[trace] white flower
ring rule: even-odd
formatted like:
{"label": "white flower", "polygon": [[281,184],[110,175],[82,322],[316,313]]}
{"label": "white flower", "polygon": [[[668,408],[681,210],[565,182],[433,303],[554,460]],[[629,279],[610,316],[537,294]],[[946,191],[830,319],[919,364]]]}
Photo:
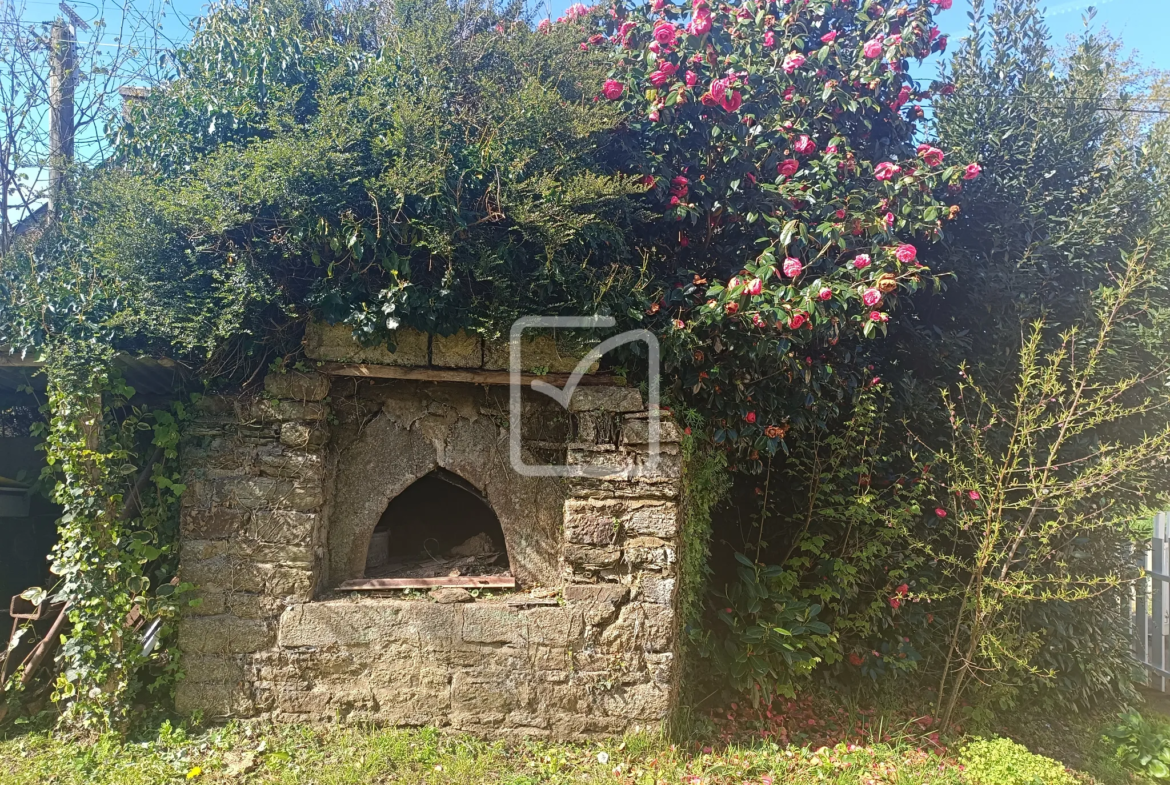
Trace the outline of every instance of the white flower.
{"label": "white flower", "polygon": [[598,753],[597,758],[598,762],[603,765],[609,762],[609,756],[607,752],[603,751]]}

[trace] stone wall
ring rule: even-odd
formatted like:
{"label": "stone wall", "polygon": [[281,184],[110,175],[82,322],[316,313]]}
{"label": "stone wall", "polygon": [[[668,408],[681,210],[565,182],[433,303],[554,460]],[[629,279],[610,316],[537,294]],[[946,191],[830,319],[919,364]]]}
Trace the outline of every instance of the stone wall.
{"label": "stone wall", "polygon": [[[181,578],[196,583],[202,603],[184,618],[179,629],[186,673],[177,693],[178,707],[215,716],[261,716],[290,721],[368,720],[411,725],[429,724],[491,736],[534,735],[578,739],[658,726],[673,707],[678,634],[675,616],[680,462],[676,429],[664,422],[661,463],[656,474],[568,480],[520,477],[507,466],[507,389],[468,385],[343,379],[295,373],[270,375],[262,398],[207,398],[183,446],[187,486],[182,511]],[[369,534],[389,500],[436,466],[455,472],[483,491],[499,517],[519,589],[449,604],[428,596],[363,596],[335,591],[340,581],[360,575]],[[620,388],[580,388],[567,414],[542,395],[526,400],[525,439],[530,458],[639,468],[647,462],[646,421],[639,394]]]}

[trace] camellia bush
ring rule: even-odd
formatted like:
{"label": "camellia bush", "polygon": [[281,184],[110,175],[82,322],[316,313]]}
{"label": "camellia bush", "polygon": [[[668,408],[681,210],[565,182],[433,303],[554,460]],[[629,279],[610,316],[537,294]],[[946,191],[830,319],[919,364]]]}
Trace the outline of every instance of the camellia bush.
{"label": "camellia bush", "polygon": [[[649,203],[663,216],[642,239],[663,262],[660,299],[649,308],[670,341],[668,366],[679,396],[708,415],[714,441],[732,446],[751,467],[783,447],[789,429],[822,426],[866,378],[857,339],[882,335],[899,298],[923,288],[931,278],[924,253],[958,211],[946,202],[981,173],[979,163],[949,161],[944,149],[923,140],[923,102],[948,85],[919,86],[908,74],[909,63],[945,50],[946,39],[934,24],[934,12],[951,6],[950,0],[889,3],[846,0],[747,2],[737,6],[700,0],[685,5],[657,0],[634,7],[619,3],[595,15],[601,29],[582,45],[608,50],[614,67],[599,89],[603,100],[619,104],[626,114],[620,169],[642,179]],[[568,17],[585,16],[587,8],[573,6]]]}

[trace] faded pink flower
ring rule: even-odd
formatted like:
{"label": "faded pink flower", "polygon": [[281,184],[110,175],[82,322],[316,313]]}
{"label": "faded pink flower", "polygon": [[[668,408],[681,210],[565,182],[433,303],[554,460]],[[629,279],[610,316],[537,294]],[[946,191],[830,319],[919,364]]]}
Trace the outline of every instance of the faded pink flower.
{"label": "faded pink flower", "polygon": [[696,10],[695,14],[687,28],[692,35],[699,36],[706,34],[711,29],[712,23],[711,16],[705,7]]}
{"label": "faded pink flower", "polygon": [[799,259],[792,257],[787,257],[782,265],[782,271],[785,276],[792,278],[799,276],[803,269],[802,263]]}
{"label": "faded pink flower", "polygon": [[624,85],[619,81],[612,79],[607,79],[604,83],[602,92],[605,97],[610,100],[616,100],[621,97],[624,91]]}
{"label": "faded pink flower", "polygon": [[791,74],[806,62],[805,56],[799,53],[793,52],[786,56],[782,64],[782,68],[787,74]]}
{"label": "faded pink flower", "polygon": [[875,176],[878,181],[888,181],[901,172],[901,167],[891,162],[881,162],[875,168]]}
{"label": "faded pink flower", "polygon": [[575,3],[570,5],[566,11],[566,18],[573,20],[587,16],[590,11],[588,7],[581,3]]}
{"label": "faded pink flower", "polygon": [[546,18],[539,23],[537,27],[538,31],[545,32],[551,29],[552,23],[550,19]]}
{"label": "faded pink flower", "polygon": [[902,244],[896,249],[895,254],[896,258],[901,262],[905,264],[912,262],[916,258],[917,252],[915,246],[908,244]]}
{"label": "faded pink flower", "polygon": [[918,146],[918,153],[929,166],[941,166],[944,159],[944,154],[941,149],[928,145],[924,144]]}
{"label": "faded pink flower", "polygon": [[795,159],[786,159],[777,166],[778,173],[789,178],[799,170],[799,162]]}
{"label": "faded pink flower", "polygon": [[865,290],[862,295],[862,300],[865,305],[869,307],[875,306],[881,303],[882,299],[882,293],[877,288],[871,287]]}
{"label": "faded pink flower", "polygon": [[801,135],[793,146],[797,153],[806,155],[810,155],[816,152],[817,146],[815,142],[811,140],[808,135]]}

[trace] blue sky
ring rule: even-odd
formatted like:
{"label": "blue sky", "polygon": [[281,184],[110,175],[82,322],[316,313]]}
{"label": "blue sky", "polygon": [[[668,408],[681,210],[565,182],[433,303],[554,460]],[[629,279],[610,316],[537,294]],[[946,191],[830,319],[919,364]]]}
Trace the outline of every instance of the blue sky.
{"label": "blue sky", "polygon": [[[1082,17],[1090,5],[1098,9],[1093,25],[1102,26],[1123,39],[1127,48],[1136,50],[1149,65],[1170,70],[1170,46],[1166,39],[1170,31],[1170,0],[1051,0],[1047,5],[1047,19],[1055,41],[1063,41],[1066,36],[1079,34],[1083,28]],[[176,37],[181,36],[184,22],[202,13],[208,5],[202,0],[173,0],[173,7],[168,16],[167,32]],[[966,33],[971,0],[956,0],[952,9],[939,15],[940,28],[955,39]],[[47,18],[55,14],[56,0],[24,0],[27,4],[27,18],[38,21],[41,13]],[[84,0],[73,0],[73,4],[83,18],[91,19],[97,16],[97,6]],[[559,15],[573,0],[543,0],[551,5],[553,16]],[[987,0],[989,6],[994,0]]]}

